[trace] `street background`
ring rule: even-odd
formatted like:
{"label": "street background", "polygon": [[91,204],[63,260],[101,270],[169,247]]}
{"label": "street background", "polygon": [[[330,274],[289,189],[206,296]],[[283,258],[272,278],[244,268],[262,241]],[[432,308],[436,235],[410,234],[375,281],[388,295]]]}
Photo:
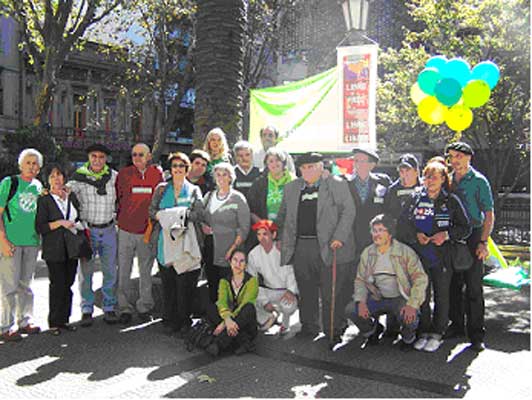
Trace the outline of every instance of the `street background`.
{"label": "street background", "polygon": [[[216,359],[197,350],[189,352],[184,348],[183,341],[164,334],[160,319],[139,326],[136,318],[128,327],[103,323],[101,310],[96,307],[94,326],[55,337],[46,332],[25,338],[21,343],[0,343],[0,398],[126,398],[167,397],[171,398],[266,397],[405,398],[463,397],[468,398],[530,398],[531,391],[530,324],[530,292],[528,286],[519,292],[512,290],[486,287],[486,303],[487,349],[479,355],[467,349],[468,344],[456,339],[445,341],[440,350],[434,354],[412,351],[404,354],[390,339],[385,339],[380,345],[360,350],[361,338],[356,337],[356,328],[350,326],[348,334],[353,339],[332,353],[325,338],[312,343],[301,339],[280,340],[275,334],[275,327],[266,334],[260,333],[256,353],[242,356],[227,355]],[[48,278],[45,264],[40,260],[34,281],[36,322],[45,329],[48,309]],[[80,320],[79,299],[76,280],[72,321]],[[99,287],[102,273],[95,273],[95,287]],[[158,284],[155,278],[155,298],[160,302]]]}

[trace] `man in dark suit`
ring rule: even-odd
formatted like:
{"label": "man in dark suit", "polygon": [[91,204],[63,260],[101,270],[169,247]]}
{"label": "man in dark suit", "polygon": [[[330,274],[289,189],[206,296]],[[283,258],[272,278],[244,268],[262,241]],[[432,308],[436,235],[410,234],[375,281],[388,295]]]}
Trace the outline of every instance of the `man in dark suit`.
{"label": "man in dark suit", "polygon": [[[281,265],[293,264],[300,297],[300,320],[303,326],[298,336],[313,338],[320,332],[319,307],[321,296],[323,327],[328,336],[333,335],[333,344],[339,342],[346,326],[346,322],[343,310],[350,299],[352,293],[355,246],[353,237],[352,226],[356,213],[354,205],[350,198],[346,183],[337,177],[322,178],[323,168],[323,156],[318,153],[306,153],[298,159],[301,177],[285,185],[281,206],[276,220],[281,234]],[[336,252],[337,271],[334,321],[333,332],[330,332],[330,319],[333,252]]]}

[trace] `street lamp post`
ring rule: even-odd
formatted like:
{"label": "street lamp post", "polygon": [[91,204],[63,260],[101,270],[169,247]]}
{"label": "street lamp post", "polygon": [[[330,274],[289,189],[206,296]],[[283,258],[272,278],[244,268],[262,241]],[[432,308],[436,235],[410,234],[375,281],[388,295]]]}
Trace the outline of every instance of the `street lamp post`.
{"label": "street lamp post", "polygon": [[367,28],[369,9],[371,0],[341,0],[342,9],[347,29],[347,33],[343,40],[339,43],[338,47],[351,36],[353,32],[357,33],[362,38],[376,44],[376,42],[363,34]]}

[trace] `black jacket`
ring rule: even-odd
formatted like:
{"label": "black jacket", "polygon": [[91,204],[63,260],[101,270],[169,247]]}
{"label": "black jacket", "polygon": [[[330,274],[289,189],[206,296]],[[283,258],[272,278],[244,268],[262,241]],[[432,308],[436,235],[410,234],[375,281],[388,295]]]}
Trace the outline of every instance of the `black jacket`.
{"label": "black jacket", "polygon": [[[39,197],[37,205],[37,211],[35,223],[36,231],[42,235],[42,258],[47,261],[58,262],[66,261],[67,255],[66,245],[64,236],[67,230],[62,227],[54,230],[50,230],[49,223],[65,218],[61,212],[51,194],[47,194]],[[77,210],[79,219],[80,209],[80,205],[78,200],[74,193],[70,193],[69,198],[71,202],[71,206]]]}
{"label": "black jacket", "polygon": [[384,213],[384,197],[391,181],[387,175],[383,174],[370,173],[369,178],[369,195],[365,203],[362,202],[354,183],[354,175],[347,178],[348,186],[355,204],[356,212],[356,217],[354,223],[354,233],[357,252],[360,253],[368,246],[372,243],[369,224],[374,217],[379,214]]}
{"label": "black jacket", "polygon": [[257,178],[255,180],[253,184],[249,190],[247,198],[251,213],[255,214],[261,219],[267,219],[268,217],[267,205],[268,183],[267,173],[261,175]]}
{"label": "black jacket", "polygon": [[[438,197],[434,202],[434,215],[431,232],[426,235],[431,236],[438,232],[447,231],[450,239],[449,241],[444,242],[442,246],[436,246],[430,242],[427,246],[434,246],[438,255],[443,261],[448,261],[446,256],[450,255],[450,240],[451,241],[462,241],[468,238],[472,231],[470,220],[461,201],[457,196],[442,189]],[[405,243],[410,245],[420,255],[422,246],[418,241],[417,236],[418,231],[415,224],[415,210],[423,197],[426,196],[426,188],[421,188],[414,192],[406,205],[399,219],[399,224],[402,226],[401,233],[397,238]]]}

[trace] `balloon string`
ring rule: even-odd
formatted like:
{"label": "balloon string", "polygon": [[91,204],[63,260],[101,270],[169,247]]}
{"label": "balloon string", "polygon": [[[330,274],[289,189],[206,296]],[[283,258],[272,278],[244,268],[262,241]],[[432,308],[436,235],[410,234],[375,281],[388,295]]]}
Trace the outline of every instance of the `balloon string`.
{"label": "balloon string", "polygon": [[457,142],[461,140],[462,135],[462,131],[457,131],[453,137],[452,142]]}

